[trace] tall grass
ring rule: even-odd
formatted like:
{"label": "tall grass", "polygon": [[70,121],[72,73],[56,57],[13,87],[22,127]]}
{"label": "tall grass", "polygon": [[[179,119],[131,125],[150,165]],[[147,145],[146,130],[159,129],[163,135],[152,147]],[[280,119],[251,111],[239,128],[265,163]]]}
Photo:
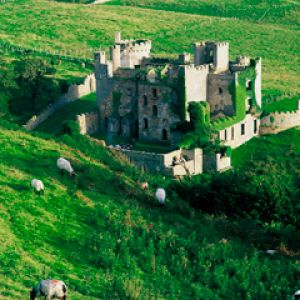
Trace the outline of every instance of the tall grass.
{"label": "tall grass", "polygon": [[[0,225],[0,267],[0,290],[1,300],[25,299],[31,286],[42,278],[60,278],[69,286],[71,299],[179,299],[222,299],[225,294],[228,299],[288,299],[299,283],[299,264],[296,257],[281,255],[269,257],[263,253],[264,248],[272,243],[269,230],[259,227],[251,220],[231,222],[224,217],[215,217],[201,214],[191,208],[174,194],[168,192],[167,205],[163,210],[153,200],[153,192],[156,186],[167,187],[168,181],[160,177],[142,173],[86,137],[67,137],[55,138],[37,133],[32,135],[14,128],[8,129],[7,125],[0,126]],[[59,176],[55,162],[60,155],[70,159],[78,174],[76,182],[68,176]],[[28,185],[33,177],[42,179],[45,184],[45,196],[35,195]],[[148,180],[152,189],[148,192],[141,191],[137,184],[138,180]]]}

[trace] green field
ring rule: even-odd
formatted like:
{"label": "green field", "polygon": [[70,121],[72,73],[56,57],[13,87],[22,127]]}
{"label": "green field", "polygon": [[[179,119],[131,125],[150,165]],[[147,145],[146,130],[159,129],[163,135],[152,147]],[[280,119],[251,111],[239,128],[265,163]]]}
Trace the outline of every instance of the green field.
{"label": "green field", "polygon": [[[157,11],[143,8],[111,5],[88,6],[81,4],[70,4],[41,0],[19,0],[12,2],[5,2],[0,5],[0,40],[15,45],[31,48],[41,48],[46,50],[67,53],[75,57],[92,58],[94,48],[106,48],[113,43],[114,31],[121,30],[125,37],[145,37],[153,40],[153,54],[165,56],[174,55],[184,51],[191,51],[191,43],[206,39],[231,41],[231,58],[241,54],[255,57],[260,55],[263,59],[263,84],[266,91],[273,89],[284,91],[297,92],[299,88],[298,79],[300,74],[298,60],[300,49],[299,28],[294,21],[292,26],[279,23],[256,22],[246,19],[221,18],[216,16],[199,15],[168,11],[159,11],[159,18],[152,16],[157,16]],[[283,16],[276,19],[285,19]]]}
{"label": "green field", "polygon": [[137,0],[113,0],[108,4],[134,6],[152,9],[163,10],[195,14],[221,17],[242,19],[259,22],[270,23],[275,23],[293,25],[300,25],[300,6],[299,2],[284,0],[273,0],[269,1],[257,0],[248,1],[238,0],[228,0],[226,1],[210,0],[143,0],[135,1]]}
{"label": "green field", "polygon": [[[59,278],[64,280],[70,288],[70,299],[146,299],[225,299],[268,299],[287,299],[299,285],[299,259],[284,247],[284,238],[281,246],[285,253],[274,257],[267,256],[262,251],[279,240],[272,240],[269,235],[273,228],[265,229],[257,226],[249,220],[230,222],[224,217],[215,217],[198,213],[172,193],[168,195],[167,207],[163,209],[154,204],[153,193],[155,186],[167,186],[169,182],[158,176],[152,177],[134,169],[85,137],[64,137],[56,140],[49,136],[34,135],[0,126],[0,182],[1,186],[0,201],[0,241],[0,295],[3,300],[24,299],[28,294],[28,290],[41,278]],[[76,182],[67,176],[60,177],[56,168],[56,158],[64,156],[71,160],[78,174]],[[29,187],[31,178],[41,178],[45,184],[45,196],[36,196]],[[151,190],[146,193],[137,188],[137,180],[148,180]]]}
{"label": "green field", "polygon": [[97,109],[96,102],[96,97],[95,92],[91,94],[73,102],[63,107],[57,111],[52,115],[45,121],[39,125],[36,129],[38,131],[55,134],[59,134],[62,133],[63,127],[63,122],[68,121],[76,121],[76,115],[83,113],[94,111]]}
{"label": "green field", "polygon": [[252,140],[236,149],[233,150],[232,155],[232,164],[237,168],[247,168],[249,163],[249,162],[260,161],[265,161],[268,157],[275,160],[279,159],[281,163],[282,161],[287,162],[293,164],[300,158],[300,128],[297,128],[282,132],[275,135],[263,136]]}
{"label": "green field", "polygon": [[[129,164],[118,152],[111,152],[101,146],[97,139],[78,135],[60,135],[64,121],[73,121],[78,113],[96,110],[95,94],[91,94],[60,109],[31,133],[0,119],[0,300],[28,299],[30,288],[43,278],[54,278],[64,280],[69,288],[69,300],[119,299],[132,300],[144,299],[255,300],[289,300],[300,287],[300,243],[297,237],[300,211],[297,197],[300,193],[300,129],[296,128],[278,134],[256,138],[232,152],[233,171],[220,174],[208,174],[177,180],[143,172]],[[229,0],[225,2],[213,0],[114,0],[106,5],[86,6],[87,0],[48,1],[44,0],[0,0],[0,70],[11,67],[13,61],[28,57],[42,58],[57,68],[56,79],[77,82],[92,71],[92,64],[82,67],[82,62],[93,59],[93,49],[107,49],[113,42],[114,32],[120,30],[125,37],[150,38],[153,42],[153,54],[161,56],[174,56],[183,51],[191,51],[190,43],[205,39],[230,41],[232,58],[239,54],[263,57],[263,93],[275,95],[273,100],[281,95],[298,94],[300,69],[299,1],[277,0]],[[248,202],[262,208],[267,195],[279,195],[276,216],[268,212],[267,221],[242,210],[235,215],[218,210],[210,214],[190,206],[202,200],[201,195],[212,195],[199,204],[209,204],[218,193],[224,200],[220,206]],[[274,102],[265,101],[264,112],[295,110],[299,96]],[[76,179],[59,175],[55,161],[61,156],[70,160],[77,174]],[[168,193],[166,207],[159,207],[154,198],[156,187],[164,187]],[[45,195],[35,195],[29,185],[33,178],[42,179],[45,185]],[[149,191],[141,191],[139,182],[149,181]],[[279,253],[271,257],[264,252],[268,249],[277,249]],[[147,144],[137,143],[136,147],[141,150],[150,148]],[[155,145],[152,151],[163,152],[165,148]],[[176,191],[175,184],[181,185],[183,193]],[[248,183],[238,181],[239,177],[249,179]],[[236,178],[238,183],[232,182],[230,178]]]}

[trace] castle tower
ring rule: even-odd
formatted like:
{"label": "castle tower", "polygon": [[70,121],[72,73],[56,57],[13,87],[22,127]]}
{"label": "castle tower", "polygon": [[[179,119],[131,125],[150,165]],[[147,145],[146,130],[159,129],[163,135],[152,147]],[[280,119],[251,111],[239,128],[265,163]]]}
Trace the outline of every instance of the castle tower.
{"label": "castle tower", "polygon": [[194,46],[194,65],[196,66],[207,63],[205,61],[205,46],[206,48],[205,42],[198,42],[200,43],[196,43],[192,46]]}
{"label": "castle tower", "polygon": [[121,42],[121,32],[115,32],[115,44],[120,44]]}
{"label": "castle tower", "polygon": [[194,62],[195,66],[206,64],[213,64],[216,72],[227,71],[229,67],[229,43],[225,42],[202,42],[198,43],[194,43]]}
{"label": "castle tower", "polygon": [[215,44],[215,56],[214,65],[216,69],[217,72],[223,71],[227,71],[229,67],[229,43],[227,42],[219,42]]}
{"label": "castle tower", "polygon": [[117,44],[112,47],[110,47],[110,54],[113,67],[113,71],[117,70],[121,65],[121,46],[118,44]]}
{"label": "castle tower", "polygon": [[101,72],[102,68],[101,66],[105,65],[106,61],[106,58],[105,51],[96,51],[94,54],[95,71],[95,74],[96,78],[99,77]]}

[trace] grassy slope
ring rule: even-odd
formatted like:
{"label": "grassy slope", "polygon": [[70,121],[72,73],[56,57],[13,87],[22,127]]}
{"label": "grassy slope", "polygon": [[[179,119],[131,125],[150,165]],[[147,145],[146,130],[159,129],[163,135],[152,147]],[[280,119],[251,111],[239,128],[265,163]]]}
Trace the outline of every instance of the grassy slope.
{"label": "grassy slope", "polygon": [[217,0],[138,0],[140,1],[132,0],[113,0],[108,4],[135,6],[146,8],[173,11],[194,14],[243,19],[254,21],[285,24],[292,25],[300,25],[299,21],[300,11],[300,4],[295,1],[281,0],[266,1],[258,0],[247,1],[243,0],[227,0],[226,2]]}
{"label": "grassy slope", "polygon": [[192,42],[205,39],[226,40],[231,41],[231,53],[232,57],[240,54],[263,57],[263,76],[265,89],[276,89],[295,92],[298,90],[299,65],[296,60],[300,53],[298,27],[279,24],[261,23],[255,23],[251,21],[186,14],[165,11],[161,11],[158,18],[152,16],[158,16],[156,11],[132,7],[112,6],[108,5],[88,6],[77,4],[66,4],[41,0],[19,1],[3,3],[0,7],[0,39],[15,44],[31,47],[41,47],[54,50],[66,50],[78,57],[92,57],[92,48],[107,47],[112,44],[114,31],[121,30],[126,37],[150,37],[153,41],[153,50],[155,54],[164,55],[176,54],[183,51],[190,51]]}
{"label": "grassy slope", "polygon": [[62,126],[64,121],[72,120],[76,120],[76,115],[87,112],[95,111],[97,109],[95,93],[89,95],[81,98],[81,99],[71,103],[67,105],[60,109],[51,116],[37,127],[36,130],[39,131],[56,134],[62,132]]}
{"label": "grassy slope", "polygon": [[[136,188],[136,180],[145,176],[121,163],[117,163],[115,158],[100,147],[95,148],[89,140],[69,139],[55,141],[19,131],[13,131],[0,127],[0,208],[0,267],[0,299],[8,300],[25,298],[30,287],[41,278],[53,277],[63,279],[69,285],[72,299],[108,299],[112,296],[123,299],[141,299],[152,293],[160,299],[225,299],[259,299],[284,299],[293,292],[297,285],[299,264],[294,258],[282,257],[271,258],[261,254],[253,245],[253,237],[260,239],[262,248],[266,235],[248,223],[230,223],[223,218],[214,218],[198,214],[181,201],[169,195],[168,207],[163,211],[152,202],[151,198]],[[78,180],[75,184],[68,176],[59,177],[54,161],[61,155],[71,159],[78,173]],[[40,198],[29,189],[29,182],[33,177],[42,178],[46,187],[46,194]],[[152,187],[163,183],[158,176],[148,179]]]}
{"label": "grassy slope", "polygon": [[247,143],[238,148],[233,150],[232,157],[232,162],[233,166],[240,168],[247,168],[249,161],[258,160],[263,160],[269,157],[276,159],[284,160],[288,162],[295,163],[293,158],[300,157],[300,128],[296,129],[292,129],[280,133],[275,135],[265,136],[258,138],[253,139]]}
{"label": "grassy slope", "polygon": [[[70,83],[82,83],[83,79],[93,71],[92,66],[87,66],[83,67],[80,62],[70,61],[62,59],[60,65],[57,64],[57,60],[52,58],[51,56],[44,56],[34,53],[29,54],[12,52],[6,50],[3,51],[0,46],[0,55],[1,59],[0,63],[4,65],[2,67],[13,68],[13,62],[21,59],[28,58],[39,58],[45,60],[50,64],[52,60],[55,62],[54,66],[57,72],[51,76],[59,80],[65,80]],[[0,76],[1,74],[1,68],[0,69]],[[1,12],[1,5],[0,10]]]}

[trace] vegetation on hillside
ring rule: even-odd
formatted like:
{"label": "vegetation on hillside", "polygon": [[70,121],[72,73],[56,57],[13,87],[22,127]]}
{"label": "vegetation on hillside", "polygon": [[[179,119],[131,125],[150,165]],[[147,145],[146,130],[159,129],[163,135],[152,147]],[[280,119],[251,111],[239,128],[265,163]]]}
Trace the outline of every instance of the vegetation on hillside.
{"label": "vegetation on hillside", "polygon": [[[41,48],[50,51],[68,53],[74,57],[83,58],[93,58],[93,49],[106,48],[113,43],[113,35],[115,31],[121,30],[124,37],[134,37],[149,38],[153,40],[153,53],[163,56],[176,55],[184,51],[191,51],[191,43],[200,40],[229,40],[232,59],[237,55],[248,55],[254,58],[258,56],[263,57],[263,81],[265,90],[274,89],[285,91],[297,92],[298,88],[299,66],[297,59],[300,51],[299,47],[300,43],[296,27],[279,24],[256,23],[249,20],[212,17],[197,15],[187,15],[170,11],[160,11],[158,20],[152,16],[158,13],[149,9],[108,5],[90,6],[79,4],[72,5],[44,0],[27,1],[17,0],[13,2],[5,2],[0,5],[0,40],[19,46],[31,48]],[[78,20],[81,20],[82,27],[78,25]]]}
{"label": "vegetation on hillside", "polygon": [[[222,299],[225,294],[228,299],[288,299],[299,283],[299,266],[297,258],[292,256],[299,247],[297,240],[292,238],[293,228],[265,224],[261,226],[249,219],[230,221],[225,217],[201,214],[190,207],[173,192],[168,180],[142,173],[129,165],[115,154],[109,152],[87,137],[64,136],[59,138],[37,134],[29,134],[3,124],[0,128],[0,180],[2,187],[0,195],[1,251],[0,294],[2,299],[9,300],[26,297],[31,286],[42,278],[61,278],[69,285],[71,299],[128,299],[157,298]],[[76,182],[68,176],[60,176],[56,167],[56,160],[60,155],[70,159],[78,174]],[[167,187],[167,207],[163,209],[155,204],[152,193],[157,186]],[[35,195],[28,185],[33,177],[44,180],[46,190],[44,196]],[[272,246],[280,248],[281,253],[274,257],[267,256],[263,251]],[[148,180],[152,189],[148,192],[141,191],[137,183],[138,180]]]}
{"label": "vegetation on hillside", "polygon": [[90,94],[90,95],[83,97],[76,101],[66,105],[57,111],[46,120],[37,126],[36,130],[38,131],[55,134],[63,134],[64,124],[69,121],[75,121],[78,114],[95,111],[97,110],[96,101],[96,97],[95,93]]}
{"label": "vegetation on hillside", "polygon": [[[235,170],[220,174],[205,174],[179,181],[145,173],[129,164],[123,157],[102,147],[97,139],[78,135],[75,129],[70,135],[61,135],[64,122],[72,123],[77,113],[95,109],[94,95],[88,96],[63,108],[38,127],[39,131],[54,133],[50,135],[39,132],[29,133],[3,119],[10,119],[9,103],[15,103],[13,111],[21,116],[41,109],[56,92],[52,84],[66,88],[67,84],[57,84],[61,80],[82,76],[86,71],[80,61],[92,58],[93,48],[106,47],[112,43],[114,31],[122,29],[123,35],[149,38],[153,39],[155,53],[164,56],[188,50],[191,42],[203,39],[231,40],[232,55],[244,54],[263,57],[265,88],[277,92],[298,92],[299,67],[297,57],[300,51],[297,24],[298,8],[296,1],[247,1],[231,0],[223,4],[218,0],[189,1],[163,0],[115,1],[111,4],[144,5],[147,9],[133,7],[72,5],[43,0],[16,0],[0,3],[0,45],[14,45],[10,50],[0,51],[0,197],[0,298],[4,300],[28,299],[28,292],[41,278],[55,278],[64,280],[68,286],[72,300],[121,299],[269,299],[288,300],[300,285],[300,243],[297,235],[299,230],[300,168],[300,130],[294,129],[272,136],[257,138],[233,151],[232,160]],[[192,103],[190,129],[203,134],[206,130],[208,108]],[[60,176],[55,161],[61,156],[68,158],[78,174],[75,180],[68,176]],[[28,185],[32,178],[42,179],[45,185],[45,195],[37,196]],[[154,199],[154,191],[158,186],[167,190],[167,205],[162,209]],[[291,107],[297,102],[283,100],[265,107],[266,110]],[[79,58],[79,61],[71,62],[51,53],[56,52]],[[143,192],[139,182],[148,181],[151,189]],[[158,20],[149,8],[162,9]],[[270,257],[264,252],[268,249],[276,249],[278,253]],[[144,149],[150,146],[140,143],[136,146]],[[234,10],[240,20],[231,18]],[[261,18],[268,5],[272,8]],[[29,48],[34,50],[29,54],[23,50]],[[15,48],[21,48],[25,58]],[[56,74],[49,72],[55,66]],[[78,0],[64,2],[88,2]],[[181,12],[192,13],[189,17]],[[194,14],[214,15],[209,17]],[[230,17],[226,19],[214,16]]]}
{"label": "vegetation on hillside", "polygon": [[88,4],[94,2],[94,0],[56,0],[54,1],[60,2],[73,3],[77,3]]}

